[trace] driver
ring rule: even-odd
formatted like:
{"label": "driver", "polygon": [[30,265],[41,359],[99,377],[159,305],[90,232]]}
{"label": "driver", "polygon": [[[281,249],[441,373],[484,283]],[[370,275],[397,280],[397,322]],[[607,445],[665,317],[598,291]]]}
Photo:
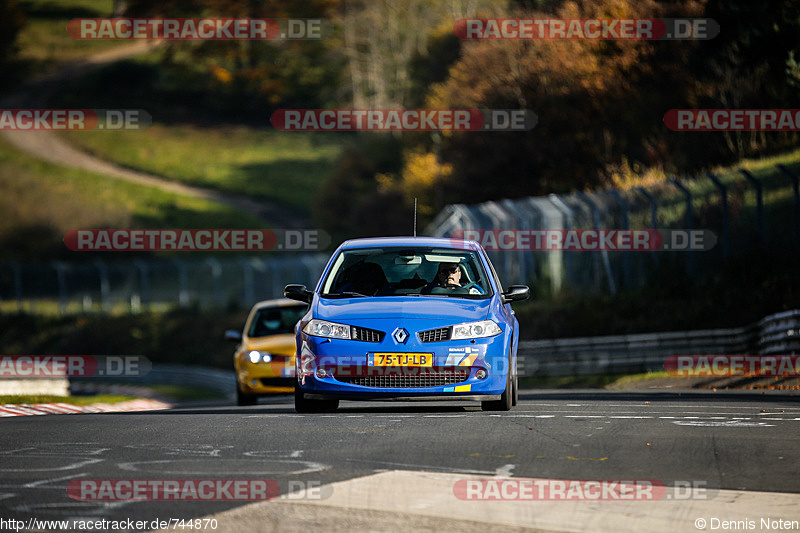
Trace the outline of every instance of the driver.
{"label": "driver", "polygon": [[[458,263],[448,262],[443,262],[438,265],[437,273],[433,281],[421,289],[421,294],[431,294],[434,288],[456,289],[462,287],[460,282],[462,275],[462,270]],[[479,294],[482,292],[476,287],[471,287],[469,293],[472,294]]]}

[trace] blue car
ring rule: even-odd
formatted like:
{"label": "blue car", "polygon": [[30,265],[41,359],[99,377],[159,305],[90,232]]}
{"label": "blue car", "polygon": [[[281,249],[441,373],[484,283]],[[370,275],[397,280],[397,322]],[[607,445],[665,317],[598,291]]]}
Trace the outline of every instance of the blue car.
{"label": "blue car", "polygon": [[327,412],[337,409],[340,400],[412,399],[450,399],[479,400],[484,410],[509,410],[517,401],[516,357],[520,328],[509,303],[529,298],[529,287],[522,285],[513,285],[504,290],[486,253],[477,242],[437,238],[393,237],[348,240],[335,251],[313,292],[300,285],[287,285],[284,292],[285,297],[309,303],[309,309],[296,326],[296,369],[295,406],[297,412]]}

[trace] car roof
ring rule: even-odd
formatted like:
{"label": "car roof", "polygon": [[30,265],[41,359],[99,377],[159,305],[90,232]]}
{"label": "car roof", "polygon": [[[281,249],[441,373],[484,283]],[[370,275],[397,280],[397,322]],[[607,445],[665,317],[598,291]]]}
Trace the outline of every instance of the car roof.
{"label": "car roof", "polygon": [[480,251],[480,245],[474,241],[459,239],[424,237],[401,236],[399,237],[384,237],[353,239],[345,241],[340,247],[342,249],[366,248],[373,247],[377,248],[384,247],[415,246],[449,248],[463,250],[467,250]]}

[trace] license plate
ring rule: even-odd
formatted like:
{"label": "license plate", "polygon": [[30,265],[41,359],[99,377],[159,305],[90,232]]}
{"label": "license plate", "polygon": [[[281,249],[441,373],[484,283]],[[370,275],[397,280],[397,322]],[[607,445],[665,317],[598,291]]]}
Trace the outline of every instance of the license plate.
{"label": "license plate", "polygon": [[371,353],[368,358],[368,366],[379,366],[383,367],[390,366],[429,367],[433,366],[433,353]]}

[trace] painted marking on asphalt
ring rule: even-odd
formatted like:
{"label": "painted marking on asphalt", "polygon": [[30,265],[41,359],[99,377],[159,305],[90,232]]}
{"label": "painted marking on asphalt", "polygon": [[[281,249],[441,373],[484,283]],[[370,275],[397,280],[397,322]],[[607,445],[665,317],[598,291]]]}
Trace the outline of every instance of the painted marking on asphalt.
{"label": "painted marking on asphalt", "polygon": [[690,421],[674,421],[673,424],[684,426],[711,427],[775,427],[774,425],[761,422],[724,421],[698,420],[694,420]]}
{"label": "painted marking on asphalt", "polygon": [[93,464],[104,461],[101,459],[88,459],[68,464],[68,465],[59,467],[35,468],[28,467],[24,468],[4,468],[0,467],[0,472],[37,472],[60,471],[72,470],[81,468]]}
{"label": "painted marking on asphalt", "polygon": [[87,473],[81,473],[79,474],[42,480],[26,483],[21,486],[24,488],[53,488],[64,489],[63,485],[56,487],[46,487],[44,486],[50,483],[54,483],[67,480],[72,480],[77,478],[84,477],[88,475]]}
{"label": "painted marking on asphalt", "polygon": [[510,477],[513,475],[512,472],[516,465],[512,464],[508,464],[498,467],[495,472],[495,476],[500,477]]}
{"label": "painted marking on asphalt", "polygon": [[[272,458],[268,460],[254,461],[242,459],[222,459],[211,462],[190,459],[143,461],[118,463],[117,467],[124,471],[147,472],[156,472],[160,474],[183,475],[205,475],[216,474],[222,471],[229,475],[251,475],[255,476],[270,475],[297,475],[326,470],[331,466],[316,462],[277,458]],[[273,463],[274,467],[264,469],[265,464]]]}

